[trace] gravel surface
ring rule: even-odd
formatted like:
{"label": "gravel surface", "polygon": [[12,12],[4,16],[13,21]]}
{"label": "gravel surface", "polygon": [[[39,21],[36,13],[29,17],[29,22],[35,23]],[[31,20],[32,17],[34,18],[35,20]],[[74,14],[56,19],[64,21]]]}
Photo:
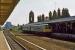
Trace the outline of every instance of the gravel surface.
{"label": "gravel surface", "polygon": [[7,40],[11,48],[11,50],[25,50],[23,48],[12,39],[11,38],[11,34],[9,32],[5,31],[4,33]]}

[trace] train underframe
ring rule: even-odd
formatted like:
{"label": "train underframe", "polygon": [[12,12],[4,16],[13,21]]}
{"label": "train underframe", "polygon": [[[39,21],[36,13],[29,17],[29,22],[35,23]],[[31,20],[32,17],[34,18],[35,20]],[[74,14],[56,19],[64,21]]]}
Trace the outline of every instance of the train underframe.
{"label": "train underframe", "polygon": [[52,32],[41,32],[29,31],[23,31],[23,33],[32,34],[39,36],[43,36],[50,37],[50,36]]}
{"label": "train underframe", "polygon": [[35,36],[47,37],[56,39],[68,41],[75,42],[75,35],[73,34],[69,34],[65,33],[67,34],[63,33],[58,33],[46,32],[40,32],[28,31],[24,31],[24,33],[31,34],[33,34]]}

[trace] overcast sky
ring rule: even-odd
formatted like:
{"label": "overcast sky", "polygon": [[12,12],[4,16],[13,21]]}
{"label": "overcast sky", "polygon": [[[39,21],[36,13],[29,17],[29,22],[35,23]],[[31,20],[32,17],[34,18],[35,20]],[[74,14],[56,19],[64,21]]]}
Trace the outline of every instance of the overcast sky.
{"label": "overcast sky", "polygon": [[49,11],[53,11],[55,9],[56,11],[59,7],[60,9],[64,8],[68,8],[70,13],[72,16],[75,15],[75,0],[20,0],[20,1],[17,6],[16,6],[14,10],[10,16],[7,21],[13,22],[11,23],[14,25],[20,24],[24,24],[28,23],[29,13],[31,10],[34,12],[35,17],[35,21],[37,21],[37,18],[36,17],[41,14],[45,14],[45,16],[48,16]]}

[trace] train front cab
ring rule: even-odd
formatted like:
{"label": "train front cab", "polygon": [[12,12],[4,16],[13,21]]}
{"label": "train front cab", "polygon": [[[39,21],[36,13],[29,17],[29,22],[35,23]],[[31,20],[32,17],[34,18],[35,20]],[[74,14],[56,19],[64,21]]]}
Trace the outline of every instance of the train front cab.
{"label": "train front cab", "polygon": [[44,30],[43,28],[43,32],[47,32],[51,33],[52,31],[52,27],[48,25],[45,25]]}

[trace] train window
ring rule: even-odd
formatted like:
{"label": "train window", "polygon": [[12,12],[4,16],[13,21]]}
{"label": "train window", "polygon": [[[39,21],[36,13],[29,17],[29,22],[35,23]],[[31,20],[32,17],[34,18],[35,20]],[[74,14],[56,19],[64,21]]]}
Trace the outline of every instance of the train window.
{"label": "train window", "polygon": [[47,25],[46,24],[45,29],[50,29],[51,27]]}

